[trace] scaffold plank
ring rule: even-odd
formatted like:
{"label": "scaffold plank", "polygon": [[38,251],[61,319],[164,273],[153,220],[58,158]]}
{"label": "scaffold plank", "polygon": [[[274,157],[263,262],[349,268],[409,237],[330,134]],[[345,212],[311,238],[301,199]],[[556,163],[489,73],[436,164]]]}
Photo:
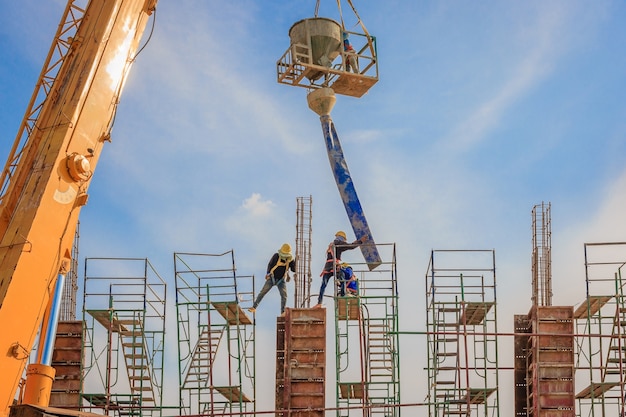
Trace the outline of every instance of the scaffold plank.
{"label": "scaffold plank", "polygon": [[241,324],[244,325],[249,325],[253,323],[238,303],[234,301],[231,302],[211,302],[211,305],[224,317],[228,324],[233,325]]}
{"label": "scaffold plank", "polygon": [[337,309],[337,320],[358,320],[360,317],[360,299],[357,297],[336,297]]}
{"label": "scaffold plank", "polygon": [[107,329],[112,329],[110,330],[114,332],[129,331],[121,322],[117,317],[117,315],[108,310],[87,310],[87,313],[91,315],[98,322]]}
{"label": "scaffold plank", "polygon": [[621,382],[603,382],[601,383],[592,383],[587,387],[578,393],[576,396],[577,399],[583,399],[598,398],[602,397],[605,393],[614,387],[618,386]]}
{"label": "scaffold plank", "polygon": [[221,394],[230,402],[252,402],[245,394],[241,392],[240,388],[237,386],[217,386],[213,388]]}
{"label": "scaffold plank", "polygon": [[594,315],[613,297],[611,296],[590,296],[574,311],[574,319],[585,319]]}
{"label": "scaffold plank", "polygon": [[464,305],[463,312],[459,320],[459,324],[470,325],[480,325],[483,321],[490,310],[494,304],[493,302],[469,302]]}
{"label": "scaffold plank", "polygon": [[346,399],[352,399],[357,398],[361,399],[364,398],[365,384],[362,382],[343,382],[338,384],[340,389],[341,398]]}
{"label": "scaffold plank", "polygon": [[489,396],[494,392],[495,392],[496,388],[469,388],[465,394],[464,402],[472,404],[484,404]]}

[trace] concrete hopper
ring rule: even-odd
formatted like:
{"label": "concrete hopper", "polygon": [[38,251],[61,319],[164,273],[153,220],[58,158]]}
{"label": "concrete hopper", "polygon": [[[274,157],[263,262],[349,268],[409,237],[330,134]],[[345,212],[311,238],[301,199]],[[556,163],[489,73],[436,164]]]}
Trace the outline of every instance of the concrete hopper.
{"label": "concrete hopper", "polygon": [[316,113],[320,116],[329,116],[336,102],[335,94],[332,88],[325,87],[314,90],[307,95],[307,101],[310,109]]}
{"label": "concrete hopper", "polygon": [[[302,45],[306,45],[310,47],[310,55],[312,62],[307,63],[326,67],[330,68],[334,60],[338,57],[341,52],[342,34],[341,26],[336,21],[326,18],[309,18],[298,21],[290,28],[289,33],[291,45],[297,44]],[[324,71],[310,71],[306,76],[310,81],[314,81],[318,79],[323,75]]]}

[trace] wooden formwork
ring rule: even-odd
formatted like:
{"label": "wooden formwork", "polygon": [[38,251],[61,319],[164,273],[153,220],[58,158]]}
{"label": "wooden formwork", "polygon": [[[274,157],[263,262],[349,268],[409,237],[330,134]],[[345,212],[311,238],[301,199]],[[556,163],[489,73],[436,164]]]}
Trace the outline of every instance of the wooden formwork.
{"label": "wooden formwork", "polygon": [[[326,309],[297,309],[287,308],[285,318],[278,318],[278,328],[283,327],[284,331],[277,332],[276,410],[280,410],[276,413],[276,417],[323,417],[325,405],[326,332]],[[282,354],[277,350],[282,346]]]}
{"label": "wooden formwork", "polygon": [[[516,316],[516,332],[523,332],[524,323],[528,323],[526,330],[530,335],[516,337],[516,365],[520,364],[525,351],[525,376],[527,399],[527,415],[535,417],[575,417],[574,368],[574,311],[572,306],[534,306],[529,313],[525,322],[522,317]],[[519,398],[516,390],[516,415],[520,406],[518,402]],[[516,367],[516,385],[521,374]]]}
{"label": "wooden formwork", "polygon": [[57,330],[52,360],[52,365],[56,370],[55,378],[53,382],[50,400],[50,407],[78,407],[80,404],[81,380],[82,349],[83,337],[83,325],[82,321],[60,321],[57,326]]}
{"label": "wooden formwork", "polygon": [[527,405],[527,384],[526,380],[527,374],[527,367],[528,345],[529,336],[524,334],[531,331],[529,319],[527,315],[514,315],[514,328],[515,332],[514,341],[514,372],[515,394],[515,416],[528,416]]}

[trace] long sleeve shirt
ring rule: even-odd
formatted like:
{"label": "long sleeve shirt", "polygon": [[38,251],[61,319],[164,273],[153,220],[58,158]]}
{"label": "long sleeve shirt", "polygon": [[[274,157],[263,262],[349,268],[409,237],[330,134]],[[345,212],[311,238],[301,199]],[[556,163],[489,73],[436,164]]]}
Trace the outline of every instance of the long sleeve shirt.
{"label": "long sleeve shirt", "polygon": [[328,247],[326,261],[324,266],[323,273],[326,273],[334,271],[334,266],[335,262],[340,262],[342,253],[360,246],[362,242],[359,240],[357,240],[352,243],[348,243],[341,239],[336,239],[330,243]]}

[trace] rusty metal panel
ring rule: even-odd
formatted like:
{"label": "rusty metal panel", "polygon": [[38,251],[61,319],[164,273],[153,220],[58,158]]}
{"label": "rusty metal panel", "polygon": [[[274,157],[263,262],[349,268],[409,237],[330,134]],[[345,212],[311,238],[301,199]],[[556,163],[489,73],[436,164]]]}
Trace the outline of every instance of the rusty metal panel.
{"label": "rusty metal panel", "polygon": [[78,407],[80,403],[81,379],[81,374],[83,334],[83,325],[82,321],[63,321],[58,323],[54,348],[51,365],[55,368],[56,372],[52,387],[49,405],[52,407]]}
{"label": "rusty metal panel", "polygon": [[536,306],[531,309],[531,315],[533,319],[544,320],[572,320],[574,315],[572,306]]}
{"label": "rusty metal panel", "polygon": [[527,365],[528,369],[527,380],[528,385],[530,414],[547,417],[562,417],[575,415],[574,376],[574,312],[571,306],[562,307],[554,306],[534,306],[529,315],[534,335],[530,335]]}
{"label": "rusty metal panel", "polygon": [[541,350],[540,348],[538,356],[540,363],[562,363],[566,364],[573,363],[574,357],[574,352],[572,351],[556,349],[550,350]]}
{"label": "rusty metal panel", "polygon": [[[285,373],[284,365],[285,363],[285,321],[284,317],[278,317],[277,320],[276,343],[276,380],[275,403],[276,410],[281,410],[284,408],[283,401],[283,397]],[[277,412],[275,417],[283,417],[285,414]]]}
{"label": "rusty metal panel", "polygon": [[568,410],[562,409],[564,410],[541,410],[538,415],[538,417],[575,417],[575,411],[573,410]]}
{"label": "rusty metal panel", "polygon": [[548,394],[542,394],[538,396],[539,400],[539,406],[543,409],[555,409],[572,408],[573,406],[572,396],[567,393],[550,393]]}
{"label": "rusty metal panel", "polygon": [[282,377],[284,382],[282,388],[277,385],[276,402],[277,416],[281,417],[286,415],[293,416],[323,417],[325,404],[325,376],[326,356],[325,352],[326,338],[326,309],[299,309],[287,308],[285,314],[283,340],[276,345],[284,344],[284,357],[282,369],[277,366],[277,382],[279,373],[283,373]]}
{"label": "rusty metal panel", "polygon": [[324,394],[319,392],[320,385],[318,381],[306,381],[302,380],[298,381],[293,380],[291,384],[290,407],[291,410],[311,407],[312,408],[324,408],[325,402]]}
{"label": "rusty metal panel", "polygon": [[88,412],[50,407],[42,407],[30,405],[15,405],[10,408],[10,417],[102,417],[102,415]]}
{"label": "rusty metal panel", "polygon": [[541,379],[569,379],[573,378],[574,374],[574,366],[553,366],[543,365],[536,370],[537,377]]}
{"label": "rusty metal panel", "polygon": [[290,356],[291,364],[299,364],[316,365],[325,366],[326,360],[326,355],[325,351],[315,350],[311,349],[306,351],[292,351]]}
{"label": "rusty metal panel", "polygon": [[324,410],[300,410],[298,411],[294,411],[288,416],[291,417],[323,417]]}
{"label": "rusty metal panel", "polygon": [[54,404],[54,407],[77,407],[80,403],[80,392],[58,392],[52,391],[50,395],[50,399],[49,403],[50,405]]}
{"label": "rusty metal panel", "polygon": [[527,374],[527,353],[529,336],[520,335],[520,333],[530,333],[530,322],[527,315],[514,315],[514,328],[515,332],[514,341],[514,361],[515,399],[515,416],[527,416],[527,384],[526,380]]}
{"label": "rusty metal panel", "polygon": [[289,371],[291,378],[295,380],[300,379],[320,379],[325,377],[324,373],[325,369],[323,365],[317,366],[300,365],[296,364],[297,365],[290,365],[290,369]]}
{"label": "rusty metal panel", "polygon": [[572,380],[539,380],[539,394],[546,394],[559,393],[557,394],[573,392],[574,387]]}

